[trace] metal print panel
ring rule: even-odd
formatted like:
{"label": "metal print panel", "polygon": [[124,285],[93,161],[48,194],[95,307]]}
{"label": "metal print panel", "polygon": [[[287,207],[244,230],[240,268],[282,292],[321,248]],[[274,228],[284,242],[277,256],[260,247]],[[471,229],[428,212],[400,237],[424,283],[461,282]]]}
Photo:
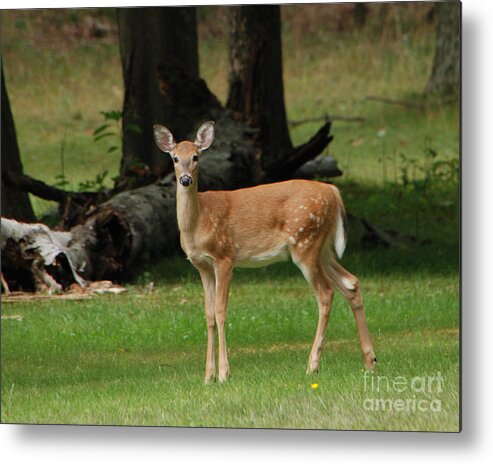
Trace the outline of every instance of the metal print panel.
{"label": "metal print panel", "polygon": [[460,139],[460,2],[399,2],[283,5],[11,10],[1,11],[2,95],[2,196],[1,423],[460,432],[460,309],[459,305]]}

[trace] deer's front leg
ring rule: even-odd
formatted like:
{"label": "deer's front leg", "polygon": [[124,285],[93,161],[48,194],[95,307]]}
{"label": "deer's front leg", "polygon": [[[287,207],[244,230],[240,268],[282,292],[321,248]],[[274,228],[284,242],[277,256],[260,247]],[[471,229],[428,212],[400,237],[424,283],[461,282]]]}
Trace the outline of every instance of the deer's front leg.
{"label": "deer's front leg", "polygon": [[227,354],[225,327],[228,297],[232,274],[233,267],[231,261],[227,260],[223,260],[215,263],[214,272],[215,270],[216,289],[215,310],[215,314],[218,331],[219,355],[219,381],[223,382],[229,377],[229,366]]}
{"label": "deer's front leg", "polygon": [[215,378],[215,333],[216,329],[215,310],[215,295],[216,287],[214,271],[212,267],[208,266],[197,266],[200,274],[204,289],[205,311],[208,335],[205,375],[204,382],[207,384],[213,382]]}

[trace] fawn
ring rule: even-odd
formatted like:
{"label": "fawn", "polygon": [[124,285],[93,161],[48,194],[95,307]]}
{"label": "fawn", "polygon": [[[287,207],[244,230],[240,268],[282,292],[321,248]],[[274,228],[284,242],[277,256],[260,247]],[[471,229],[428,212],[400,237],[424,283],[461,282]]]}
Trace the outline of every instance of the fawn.
{"label": "fawn", "polygon": [[225,381],[229,375],[225,329],[228,295],[234,267],[264,266],[291,257],[313,289],[319,308],[318,323],[308,362],[307,373],[316,372],[319,367],[323,343],[335,288],[339,290],[349,302],[354,315],[366,367],[373,368],[377,362],[370,339],[358,279],[337,263],[333,248],[340,259],[346,246],[345,211],[338,189],[332,185],[308,180],[293,180],[230,191],[216,191],[198,192],[199,155],[210,147],[214,139],[214,122],[208,121],[199,128],[194,142],[186,141],[176,143],[170,131],[162,125],[154,125],[155,141],[161,150],[171,155],[174,165],[177,182],[176,193],[177,216],[181,245],[188,258],[200,273],[204,289],[208,338],[205,377],[206,384],[213,381],[216,375],[215,358],[215,337],[217,324],[219,352],[219,382]]}

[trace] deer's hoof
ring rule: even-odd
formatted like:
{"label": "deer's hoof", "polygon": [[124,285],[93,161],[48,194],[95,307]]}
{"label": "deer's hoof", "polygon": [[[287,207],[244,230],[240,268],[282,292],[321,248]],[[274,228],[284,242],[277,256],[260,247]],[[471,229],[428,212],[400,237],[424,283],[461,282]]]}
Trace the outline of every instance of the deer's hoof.
{"label": "deer's hoof", "polygon": [[219,373],[219,383],[221,383],[221,384],[227,381],[230,376],[229,369],[229,368]]}
{"label": "deer's hoof", "polygon": [[371,370],[375,368],[377,364],[377,359],[375,355],[373,353],[371,356],[367,356],[365,362],[365,366],[366,368]]}

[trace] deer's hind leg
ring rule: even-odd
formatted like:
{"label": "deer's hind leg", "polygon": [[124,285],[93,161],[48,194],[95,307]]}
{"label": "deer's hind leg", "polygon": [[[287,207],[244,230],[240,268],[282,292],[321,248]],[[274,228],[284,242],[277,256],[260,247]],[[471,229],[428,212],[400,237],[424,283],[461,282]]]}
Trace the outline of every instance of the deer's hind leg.
{"label": "deer's hind leg", "polygon": [[348,301],[351,307],[356,323],[359,339],[365,362],[366,367],[371,369],[376,366],[377,359],[374,353],[370,337],[360,287],[358,278],[351,274],[338,263],[336,261],[333,255],[330,252],[324,267],[326,270],[330,280],[333,284],[343,295]]}
{"label": "deer's hind leg", "polygon": [[301,270],[305,278],[311,286],[315,294],[318,306],[319,314],[317,327],[314,340],[308,360],[307,373],[317,372],[319,368],[325,335],[333,299],[334,291],[329,279],[321,264],[319,253],[303,253],[294,249],[291,252],[293,261]]}

